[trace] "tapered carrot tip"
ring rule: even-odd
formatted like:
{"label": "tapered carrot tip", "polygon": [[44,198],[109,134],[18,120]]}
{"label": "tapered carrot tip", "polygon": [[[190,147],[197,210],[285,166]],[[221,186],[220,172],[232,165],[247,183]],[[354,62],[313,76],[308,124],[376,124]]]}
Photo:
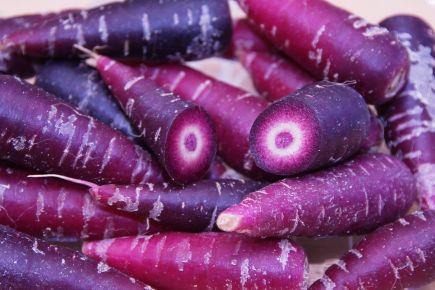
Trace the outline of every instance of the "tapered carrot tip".
{"label": "tapered carrot tip", "polygon": [[239,226],[242,218],[240,215],[231,214],[227,213],[223,213],[219,215],[216,223],[219,228],[220,229],[227,232],[233,232],[238,231]]}

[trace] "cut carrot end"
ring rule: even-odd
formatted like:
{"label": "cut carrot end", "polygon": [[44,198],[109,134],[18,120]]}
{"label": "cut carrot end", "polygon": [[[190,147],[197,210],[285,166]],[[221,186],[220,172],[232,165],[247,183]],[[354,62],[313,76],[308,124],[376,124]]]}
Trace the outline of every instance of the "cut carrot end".
{"label": "cut carrot end", "polygon": [[217,220],[217,225],[220,229],[224,231],[229,232],[237,231],[240,224],[241,218],[241,216],[232,214],[228,214],[222,213],[224,214],[220,214]]}

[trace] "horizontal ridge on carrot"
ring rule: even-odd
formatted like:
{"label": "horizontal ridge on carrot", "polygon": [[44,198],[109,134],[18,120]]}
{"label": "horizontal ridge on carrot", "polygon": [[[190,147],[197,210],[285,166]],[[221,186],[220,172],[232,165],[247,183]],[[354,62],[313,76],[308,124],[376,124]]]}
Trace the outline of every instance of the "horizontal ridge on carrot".
{"label": "horizontal ridge on carrot", "polygon": [[78,251],[49,244],[41,239],[34,238],[4,226],[0,226],[0,285],[1,289],[99,289],[113,290],[118,289],[133,290],[146,289],[152,290],[152,288],[121,273],[100,262],[100,263],[87,258]]}
{"label": "horizontal ridge on carrot", "polygon": [[97,71],[91,68],[85,64],[77,61],[69,61],[53,60],[37,66],[35,84],[50,93],[72,104],[78,110],[97,119],[122,132],[126,135],[132,138],[137,137],[128,120],[100,77]]}
{"label": "horizontal ridge on carrot", "polygon": [[337,262],[327,269],[323,277],[310,286],[309,290],[350,289],[403,289],[419,287],[434,281],[435,277],[435,211],[428,210],[416,212],[378,229],[374,232],[367,236]]}
{"label": "horizontal ridge on carrot", "polygon": [[409,15],[397,15],[388,18],[381,22],[381,25],[396,33],[401,41],[406,47],[411,60],[411,67],[406,86],[393,100],[380,108],[381,115],[384,119],[386,124],[386,136],[388,146],[394,154],[402,159],[414,173],[417,179],[417,185],[420,196],[420,203],[422,207],[435,209],[435,96],[435,30],[420,18]]}
{"label": "horizontal ridge on carrot", "polygon": [[49,173],[53,172],[98,183],[118,183],[122,184],[156,182],[163,181],[162,170],[149,153],[137,146],[124,135],[99,121],[79,113],[66,103],[37,87],[27,83],[20,79],[1,74],[0,79],[0,150],[0,158],[14,163],[21,166],[41,172]]}
{"label": "horizontal ridge on carrot", "polygon": [[152,222],[136,219],[116,211],[100,208],[85,187],[59,180],[43,178],[28,178],[30,172],[22,170],[0,163],[0,224],[7,225],[23,232],[52,241],[61,242],[77,242],[81,240],[87,240],[108,238],[129,235],[158,232],[159,228]]}
{"label": "horizontal ridge on carrot", "polygon": [[416,198],[416,187],[413,175],[401,161],[394,157],[382,154],[364,154],[344,163],[331,168],[298,177],[285,179],[267,186],[255,192],[248,194],[242,202],[227,209],[218,216],[217,223],[218,227],[225,231],[243,233],[254,237],[275,236],[304,236],[313,237],[320,236],[361,234],[366,233],[405,214]]}
{"label": "horizontal ridge on carrot", "polygon": [[129,237],[84,243],[82,250],[85,255],[103,262],[135,278],[161,290],[203,289],[290,289],[295,290],[306,289],[306,276],[308,272],[308,263],[303,249],[292,241],[275,239],[259,240],[234,234],[218,233],[203,233],[199,234],[179,233],[169,233],[147,236]]}
{"label": "horizontal ridge on carrot", "polygon": [[341,82],[356,81],[355,87],[364,97],[368,103],[377,105],[384,103],[395,96],[404,85],[409,67],[409,60],[405,49],[397,39],[388,30],[377,25],[373,25],[361,18],[322,0],[266,0],[238,0],[239,4],[247,14],[250,21],[263,36],[318,79],[327,79]]}
{"label": "horizontal ridge on carrot", "polygon": [[250,149],[257,165],[264,170],[279,175],[291,175],[319,168],[336,163],[348,158],[360,150],[369,133],[370,127],[370,114],[368,108],[361,95],[351,88],[342,84],[323,81],[305,87],[274,103],[261,113],[255,121],[250,134]]}
{"label": "horizontal ridge on carrot", "polygon": [[140,137],[155,154],[172,179],[179,184],[185,184],[199,180],[206,174],[215,156],[217,147],[214,126],[208,115],[202,108],[184,100],[172,93],[160,87],[150,80],[144,77],[139,66],[127,65],[102,56],[96,56],[96,66],[102,78],[108,86],[130,120],[137,130]]}
{"label": "horizontal ridge on carrot", "polygon": [[198,71],[183,65],[167,64],[168,65],[150,66],[143,67],[143,73],[158,84],[173,92],[186,100],[191,101],[205,109],[213,120],[216,127],[219,154],[227,164],[236,170],[252,178],[261,178],[268,175],[264,171],[260,170],[255,164],[249,151],[249,135],[252,125],[259,114],[267,107],[268,103],[264,100],[247,92],[217,80]]}
{"label": "horizontal ridge on carrot", "polygon": [[141,187],[130,185],[125,186],[109,185],[105,185],[91,188],[91,193],[98,202],[114,209],[133,214],[143,218],[150,218],[170,227],[171,229],[192,232],[200,232],[206,230],[210,231],[214,229],[217,215],[225,209],[242,201],[243,197],[250,192],[254,191],[265,185],[259,182],[250,181],[232,180],[206,180],[198,182],[182,188],[172,186],[165,184],[150,184]]}
{"label": "horizontal ridge on carrot", "polygon": [[144,1],[129,0],[121,2],[114,2],[87,10],[82,10],[62,16],[13,34],[3,40],[3,48],[10,47],[22,53],[26,56],[41,57],[66,57],[75,56],[80,52],[73,47],[78,44],[101,54],[120,57],[145,59],[149,61],[175,61],[201,59],[215,54],[225,49],[230,42],[232,26],[227,1],[215,0],[152,1]]}

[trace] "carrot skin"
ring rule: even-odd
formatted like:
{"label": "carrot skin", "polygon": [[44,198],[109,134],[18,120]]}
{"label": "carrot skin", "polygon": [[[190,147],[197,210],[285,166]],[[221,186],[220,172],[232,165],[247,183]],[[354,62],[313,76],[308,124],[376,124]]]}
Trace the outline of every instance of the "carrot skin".
{"label": "carrot skin", "polygon": [[396,15],[382,21],[381,25],[396,33],[401,41],[406,47],[411,60],[411,67],[406,86],[393,100],[379,109],[386,125],[386,141],[393,154],[402,159],[416,176],[420,203],[423,208],[435,209],[435,184],[434,180],[435,164],[435,152],[434,148],[435,140],[434,126],[435,122],[435,112],[433,104],[435,103],[435,32],[431,26],[418,17],[407,15]]}
{"label": "carrot skin", "polygon": [[138,187],[133,185],[129,186],[105,185],[90,189],[90,191],[95,200],[102,204],[117,210],[130,213],[144,219],[150,218],[175,230],[193,232],[210,231],[216,229],[215,225],[216,217],[225,209],[242,201],[243,197],[248,193],[258,189],[265,185],[264,183],[251,181],[231,180],[206,180],[198,182],[182,188],[177,187],[165,184],[149,184],[145,186]]}
{"label": "carrot skin", "polygon": [[305,282],[305,276],[307,272],[307,263],[303,248],[288,240],[259,240],[233,234],[215,233],[203,233],[199,234],[179,233],[174,232],[160,235],[131,237],[85,243],[82,248],[85,255],[103,261],[109,265],[159,289],[192,289],[193,284],[196,289],[295,289],[306,289]]}
{"label": "carrot skin", "polygon": [[382,227],[368,235],[336,263],[327,269],[323,277],[310,286],[309,290],[334,289],[380,289],[401,289],[419,287],[435,280],[435,226],[435,212],[428,210],[414,213]]}
{"label": "carrot skin", "polygon": [[130,278],[119,272],[112,269],[103,263],[98,263],[88,258],[75,250],[52,245],[40,239],[34,238],[4,226],[0,226],[0,254],[2,258],[0,260],[0,289],[81,289],[85,290],[92,289],[153,289],[140,282]]}
{"label": "carrot skin", "polygon": [[408,168],[399,160],[391,156],[382,154],[364,154],[344,163],[331,168],[294,178],[288,178],[276,183],[267,186],[255,192],[248,194],[242,202],[227,209],[217,218],[217,226],[223,230],[238,232],[257,237],[272,236],[284,237],[289,236],[301,236],[316,237],[321,236],[363,234],[371,231],[381,225],[388,223],[405,214],[415,200],[416,196],[415,180]]}
{"label": "carrot skin", "polygon": [[106,57],[100,57],[97,62],[97,68],[106,84],[108,85],[124,111],[139,133],[142,141],[149,146],[173,180],[180,184],[187,184],[201,179],[207,172],[215,156],[217,147],[214,126],[208,115],[202,108],[184,100],[170,92],[161,88],[152,81],[144,77],[141,72],[140,66],[131,66],[117,62]]}
{"label": "carrot skin", "polygon": [[305,87],[274,103],[261,113],[255,121],[250,134],[250,149],[257,165],[265,171],[279,175],[292,175],[324,167],[346,159],[358,152],[361,148],[369,133],[370,127],[370,114],[368,108],[361,95],[351,88],[337,83],[323,81]]}
{"label": "carrot skin", "polygon": [[78,11],[65,16],[57,17],[40,25],[34,26],[28,30],[18,32],[6,38],[3,43],[8,46],[20,51],[26,56],[43,57],[67,57],[76,56],[79,52],[73,45],[80,45],[104,55],[120,57],[145,59],[149,61],[173,61],[202,59],[225,49],[231,39],[231,20],[227,2],[219,0],[161,1],[141,1],[129,0],[127,1],[110,3],[87,10]]}
{"label": "carrot skin", "polygon": [[252,125],[259,114],[267,107],[268,103],[264,100],[242,90],[219,81],[200,72],[183,65],[169,65],[149,66],[143,69],[144,75],[155,81],[158,85],[162,86],[178,95],[185,100],[191,101],[205,109],[212,119],[216,127],[219,154],[227,164],[236,170],[254,179],[270,178],[270,175],[259,169],[255,164],[249,151],[249,135]]}
{"label": "carrot skin", "polygon": [[117,102],[111,94],[97,72],[85,64],[77,61],[57,61],[49,61],[41,65],[37,66],[35,84],[50,93],[73,105],[78,110],[83,113],[91,116],[122,132],[126,135],[133,139],[137,136],[134,132],[130,123],[122,111]]}
{"label": "carrot skin", "polygon": [[127,184],[134,183],[163,182],[162,171],[158,165],[147,152],[138,147],[124,135],[97,120],[79,113],[67,104],[39,88],[14,77],[4,75],[0,77],[0,101],[2,105],[0,109],[0,158],[24,167],[41,172],[51,172],[99,183],[116,183]]}
{"label": "carrot skin", "polygon": [[146,232],[151,233],[159,232],[160,228],[153,222],[149,222],[144,219],[139,220],[115,211],[99,207],[85,187],[60,180],[49,178],[27,178],[32,173],[2,163],[0,167],[0,224],[6,225],[26,233],[52,241],[61,242],[77,242],[83,240],[101,239],[120,236],[141,234]]}
{"label": "carrot skin", "polygon": [[266,1],[250,0],[237,0],[258,32],[314,76],[319,79],[327,79],[340,82],[351,81],[356,81],[355,87],[365,98],[369,104],[382,104],[394,97],[399,90],[403,87],[409,67],[409,59],[405,49],[389,31],[379,26],[370,24],[364,20],[323,0],[309,0],[305,1],[293,0],[283,2],[279,0]]}

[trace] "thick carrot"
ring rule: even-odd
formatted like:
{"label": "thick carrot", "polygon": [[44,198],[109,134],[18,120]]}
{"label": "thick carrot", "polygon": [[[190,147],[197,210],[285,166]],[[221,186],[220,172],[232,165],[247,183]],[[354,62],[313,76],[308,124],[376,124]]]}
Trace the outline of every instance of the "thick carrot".
{"label": "thick carrot", "polygon": [[63,242],[76,242],[81,240],[98,239],[129,235],[134,235],[147,232],[154,233],[161,229],[152,222],[132,218],[118,212],[98,207],[85,187],[59,180],[51,179],[31,178],[27,177],[31,172],[18,169],[2,163],[0,167],[0,224],[7,225],[23,232],[52,241]]}
{"label": "thick carrot", "polygon": [[162,171],[149,154],[130,141],[123,134],[92,118],[79,113],[67,104],[42,90],[19,79],[10,76],[2,75],[0,79],[0,146],[0,158],[41,172],[52,172],[100,183],[119,183],[123,184],[153,182],[162,182]]}
{"label": "thick carrot", "polygon": [[168,89],[183,98],[201,106],[207,111],[216,125],[216,129],[218,144],[218,151],[223,160],[233,168],[249,177],[256,178],[264,177],[266,174],[256,166],[249,151],[249,133],[254,122],[260,113],[267,107],[268,103],[264,100],[242,90],[219,81],[200,72],[183,65],[162,65],[160,66],[151,66],[143,67],[143,71],[145,76],[150,78],[158,84]]}
{"label": "thick carrot", "polygon": [[215,225],[216,217],[225,209],[242,201],[243,197],[248,193],[258,189],[266,184],[258,182],[235,180],[204,180],[182,188],[171,186],[167,184],[149,184],[146,186],[127,186],[105,185],[91,188],[91,193],[98,202],[105,205],[118,210],[131,213],[145,219],[150,218],[168,226],[175,230],[194,232],[200,232],[206,230],[210,231],[215,229]]}
{"label": "thick carrot", "polygon": [[152,81],[144,77],[139,66],[135,65],[127,65],[102,56],[96,56],[96,66],[102,78],[111,90],[126,114],[140,134],[140,138],[151,149],[170,176],[176,183],[185,184],[200,180],[207,172],[215,156],[217,147],[214,127],[208,115],[202,108],[184,100],[170,92],[161,88]]}
{"label": "thick carrot", "polygon": [[77,61],[68,61],[52,60],[38,66],[36,70],[36,80],[35,84],[50,93],[72,104],[78,110],[97,119],[122,132],[132,138],[136,137],[135,133],[126,117],[116,101],[111,94],[97,72],[85,64]]}
{"label": "thick carrot", "polygon": [[87,10],[78,11],[65,16],[61,16],[41,24],[8,36],[3,42],[3,46],[11,47],[27,56],[42,57],[67,57],[77,55],[79,51],[75,49],[73,45],[80,45],[105,55],[132,58],[141,58],[151,61],[170,61],[189,60],[205,58],[225,49],[231,39],[231,21],[227,1],[215,0],[157,1],[146,1],[126,0],[128,1],[110,3]]}
{"label": "thick carrot", "polygon": [[401,41],[406,47],[411,60],[411,68],[405,89],[398,94],[396,98],[381,108],[381,114],[386,122],[386,134],[387,144],[394,154],[402,159],[415,174],[420,198],[420,203],[423,207],[435,209],[435,152],[434,148],[435,138],[435,31],[421,19],[414,16],[404,15],[397,15],[383,20],[381,25],[396,33]]}
{"label": "thick carrot", "polygon": [[323,81],[305,87],[274,103],[261,113],[255,121],[250,134],[250,149],[257,165],[264,170],[279,175],[290,175],[316,169],[339,162],[350,157],[360,150],[369,133],[370,127],[370,114],[368,108],[361,95],[349,87],[342,84]]}
{"label": "thick carrot", "polygon": [[356,81],[355,87],[365,98],[368,103],[375,104],[384,103],[395,96],[398,91],[403,87],[409,67],[409,60],[405,49],[389,31],[379,26],[370,24],[363,19],[322,0],[238,0],[251,22],[263,36],[316,77],[320,79],[327,78],[338,82]]}
{"label": "thick carrot", "polygon": [[191,234],[187,233],[169,233],[156,235],[120,238],[86,243],[81,247],[85,255],[103,261],[109,265],[159,289],[234,289],[306,289],[307,263],[303,248],[288,240],[259,240],[233,234],[214,233]]}
{"label": "thick carrot", "polygon": [[115,289],[152,289],[152,288],[111,268],[102,262],[98,263],[84,256],[78,251],[48,244],[48,243],[19,232],[4,226],[0,226],[0,289],[81,289],[85,290],[94,289],[108,290]]}
{"label": "thick carrot", "polygon": [[435,212],[430,210],[416,212],[388,225],[384,226],[367,236],[337,262],[326,270],[325,275],[311,286],[309,290],[332,289],[376,289],[380,290],[389,289],[405,289],[409,287],[420,287],[435,280]]}
{"label": "thick carrot", "polygon": [[332,168],[294,178],[289,178],[267,186],[246,196],[240,204],[231,207],[219,215],[217,222],[219,228],[226,231],[244,233],[251,236],[261,237],[266,236],[315,236],[359,234],[368,232],[405,214],[415,200],[416,196],[415,180],[407,167],[399,160],[391,156],[380,154],[367,154],[359,156],[352,160]]}

